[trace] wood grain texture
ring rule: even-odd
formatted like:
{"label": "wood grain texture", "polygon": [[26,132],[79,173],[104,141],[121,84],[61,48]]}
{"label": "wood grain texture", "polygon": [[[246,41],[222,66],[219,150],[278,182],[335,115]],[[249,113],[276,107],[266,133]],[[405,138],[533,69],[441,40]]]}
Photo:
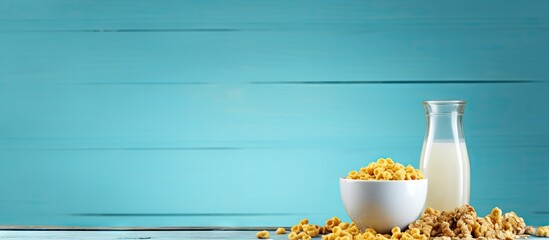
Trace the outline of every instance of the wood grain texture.
{"label": "wood grain texture", "polygon": [[[130,239],[158,239],[162,240],[183,239],[181,240],[190,239],[258,239],[255,237],[256,231],[0,231],[0,238],[35,240],[33,239],[50,240],[79,239],[86,240],[90,239],[99,240]],[[270,239],[287,239],[287,235],[277,235],[273,233]]]}
{"label": "wood grain texture", "polygon": [[[180,240],[195,239],[258,239],[255,237],[256,231],[206,231],[167,231],[4,231],[0,231],[0,238],[7,239],[16,239],[35,240],[33,239],[48,240],[79,239],[85,240],[89,239],[100,240],[123,239],[152,239],[169,240],[176,239]],[[287,234],[276,234],[271,230],[270,239],[277,240],[283,240],[287,239]],[[537,240],[545,238],[532,236],[527,239]]]}
{"label": "wood grain texture", "polygon": [[401,80],[547,80],[545,67],[548,60],[546,39],[548,35],[549,18],[545,14],[549,8],[543,0],[526,4],[509,1],[484,1],[476,4],[388,1],[323,1],[312,4],[306,1],[286,2],[271,2],[239,1],[231,3],[191,1],[181,2],[175,1],[155,2],[139,1],[108,3],[48,0],[20,2],[2,1],[0,11],[2,17],[0,26],[2,59],[0,73],[2,82],[104,83],[108,82],[129,83],[204,83],[237,82]]}
{"label": "wood grain texture", "polygon": [[0,1],[0,189],[0,224],[99,226],[288,226],[306,216],[317,223],[335,215],[345,216],[339,197],[337,178],[380,157],[390,156],[400,162],[417,166],[423,138],[425,121],[421,102],[430,99],[467,99],[464,124],[472,168],[472,204],[484,215],[495,205],[524,217],[529,224],[538,225],[549,223],[547,187],[549,176],[543,169],[549,168],[549,112],[545,111],[549,102],[549,48],[549,4],[545,1],[483,1],[472,4],[428,1],[290,1],[262,2],[241,0],[228,3],[212,1],[127,1],[105,2],[48,0],[40,1]]}

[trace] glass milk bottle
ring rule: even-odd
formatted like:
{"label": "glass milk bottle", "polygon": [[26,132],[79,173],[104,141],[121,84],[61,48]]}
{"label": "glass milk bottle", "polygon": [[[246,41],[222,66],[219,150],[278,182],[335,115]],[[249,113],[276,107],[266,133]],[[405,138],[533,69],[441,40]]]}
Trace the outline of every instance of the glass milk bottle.
{"label": "glass milk bottle", "polygon": [[468,155],[462,127],[462,118],[464,109],[466,102],[461,100],[453,101],[427,101],[423,102],[426,115],[427,127],[420,162],[420,168],[428,179],[428,193],[425,208],[430,207],[439,210],[451,210],[461,205],[469,203],[470,193],[470,168]]}

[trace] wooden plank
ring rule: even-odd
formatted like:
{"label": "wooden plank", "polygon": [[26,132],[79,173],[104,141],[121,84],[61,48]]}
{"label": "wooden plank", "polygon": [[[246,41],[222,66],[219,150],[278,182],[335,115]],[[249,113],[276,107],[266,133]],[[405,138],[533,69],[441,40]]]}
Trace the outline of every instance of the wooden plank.
{"label": "wooden plank", "polygon": [[506,0],[502,1],[490,0],[473,5],[457,3],[447,3],[412,1],[401,2],[397,0],[360,2],[362,1],[317,1],[313,8],[308,1],[276,2],[262,2],[242,0],[228,4],[221,4],[217,2],[189,1],[166,1],[156,2],[142,1],[101,3],[84,1],[35,0],[23,2],[0,1],[0,13],[7,22],[2,25],[3,29],[46,29],[67,28],[71,29],[94,28],[143,28],[183,26],[190,24],[201,24],[209,27],[234,23],[246,23],[251,26],[271,23],[274,27],[283,24],[295,25],[296,23],[323,24],[335,29],[330,23],[357,23],[362,24],[374,21],[396,21],[404,22],[423,21],[425,25],[442,24],[453,26],[459,28],[477,26],[477,22],[511,21],[531,27],[538,27],[539,21],[547,18],[546,12],[549,7],[545,1],[539,0],[523,3]]}
{"label": "wooden plank", "polygon": [[[361,140],[373,138],[423,138],[425,121],[421,102],[428,99],[442,99],[455,98],[469,100],[464,119],[465,134],[468,138],[483,137],[506,138],[513,143],[518,138],[539,137],[542,145],[548,143],[543,136],[549,135],[549,129],[545,127],[549,114],[543,110],[548,97],[549,85],[541,83],[521,84],[389,85],[278,85],[274,86],[256,85],[175,86],[93,86],[71,85],[4,85],[0,90],[0,113],[3,117],[0,121],[2,126],[11,126],[2,132],[2,147],[50,147],[54,148],[75,147],[242,147],[237,145],[223,145],[214,143],[233,142],[290,141],[345,140],[353,138]],[[213,145],[201,144],[211,140]]]}
{"label": "wooden plank", "polygon": [[[210,225],[233,226],[287,225],[307,216],[316,222],[322,222],[334,215],[347,219],[339,195],[338,178],[345,175],[350,169],[356,169],[379,157],[390,155],[397,161],[417,165],[421,146],[408,148],[388,146],[371,149],[300,149],[246,150],[230,152],[218,151],[103,151],[77,152],[55,151],[27,151],[2,153],[4,167],[0,171],[2,177],[10,180],[0,182],[0,187],[5,190],[0,209],[3,213],[1,219],[4,224],[48,224],[82,226],[113,225],[148,226],[193,226]],[[545,187],[549,176],[541,170],[548,166],[545,158],[549,153],[549,148],[512,147],[480,148],[469,144],[472,174],[472,203],[481,215],[487,214],[492,207],[499,206],[504,211],[515,211],[530,224],[544,224],[547,220],[547,192],[532,192]]]}
{"label": "wooden plank", "polygon": [[[256,231],[98,231],[17,231],[0,231],[0,237],[12,239],[22,239],[35,240],[33,239],[50,240],[77,239],[87,240],[90,239],[98,240],[125,239],[164,239],[168,240],[175,239],[258,239],[255,237]],[[287,239],[287,235],[277,235],[273,233],[270,239]]]}
{"label": "wooden plank", "polygon": [[544,41],[549,35],[549,31],[535,31],[518,28],[511,30],[501,29],[489,30],[467,29],[463,30],[441,29],[437,28],[419,31],[411,30],[388,32],[366,31],[359,29],[349,29],[349,33],[296,31],[222,32],[145,33],[29,32],[1,32],[0,83],[21,84],[103,84],[182,85],[267,82],[274,83],[286,81],[303,82],[403,81],[450,80],[478,81],[525,80],[546,81],[549,77],[545,71],[548,47]]}
{"label": "wooden plank", "polygon": [[[48,240],[77,239],[85,240],[90,239],[98,240],[117,239],[160,239],[158,240],[187,239],[258,239],[255,237],[256,231],[104,231],[100,232],[94,231],[0,231],[0,237],[12,239],[20,239],[35,240],[33,239]],[[271,232],[270,239],[280,240],[287,239],[287,234],[275,234]],[[532,236],[527,239],[537,240],[543,238]]]}
{"label": "wooden plank", "polygon": [[[28,226],[22,225],[6,225],[4,226],[0,225],[0,231],[260,231],[264,230],[271,231],[275,231],[282,226],[277,227],[269,226],[257,226],[249,227],[243,226],[239,227],[229,226],[187,226],[165,227],[123,227],[103,226],[99,227],[79,226],[51,226],[29,225]],[[282,228],[290,229],[287,226]]]}

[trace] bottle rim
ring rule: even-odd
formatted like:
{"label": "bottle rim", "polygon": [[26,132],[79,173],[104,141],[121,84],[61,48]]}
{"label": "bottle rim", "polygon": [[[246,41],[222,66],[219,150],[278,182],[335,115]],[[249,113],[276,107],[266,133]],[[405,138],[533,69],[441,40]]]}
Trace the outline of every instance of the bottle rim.
{"label": "bottle rim", "polygon": [[422,102],[424,103],[423,104],[435,105],[452,104],[466,104],[466,100],[427,100]]}
{"label": "bottle rim", "polygon": [[424,109],[427,116],[447,116],[462,115],[466,104],[466,100],[428,100],[423,102]]}

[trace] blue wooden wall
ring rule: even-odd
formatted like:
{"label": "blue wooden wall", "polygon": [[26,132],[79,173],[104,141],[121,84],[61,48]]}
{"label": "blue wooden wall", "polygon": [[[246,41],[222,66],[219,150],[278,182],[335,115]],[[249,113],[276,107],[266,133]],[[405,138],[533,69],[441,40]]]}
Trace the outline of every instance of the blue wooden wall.
{"label": "blue wooden wall", "polygon": [[426,126],[421,101],[431,99],[467,99],[464,127],[472,167],[472,203],[482,215],[495,206],[520,214],[531,225],[549,224],[549,1],[542,1],[342,1],[182,1],[0,0],[0,224],[115,226],[193,226],[204,225],[231,226],[288,226],[305,216],[318,223],[333,215],[346,216],[339,196],[338,177],[385,155],[406,164],[417,166]]}

